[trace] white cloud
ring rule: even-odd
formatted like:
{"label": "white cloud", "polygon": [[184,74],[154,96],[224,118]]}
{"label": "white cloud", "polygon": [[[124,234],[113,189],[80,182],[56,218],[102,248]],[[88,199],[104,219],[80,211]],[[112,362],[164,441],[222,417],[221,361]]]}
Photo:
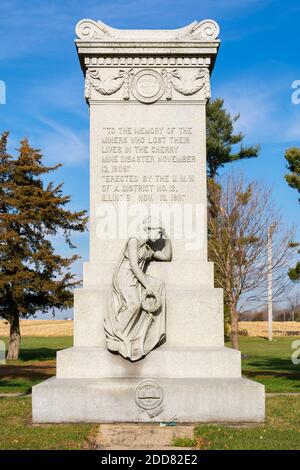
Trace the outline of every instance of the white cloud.
{"label": "white cloud", "polygon": [[273,77],[269,80],[266,76],[250,73],[245,73],[223,84],[219,87],[214,89],[214,96],[221,96],[224,100],[225,108],[229,110],[231,114],[236,114],[240,113],[240,117],[236,124],[236,130],[243,132],[250,141],[261,143],[284,143],[300,138],[300,107],[292,107],[288,92],[290,85],[286,76]]}
{"label": "white cloud", "polygon": [[88,144],[89,140],[88,131],[88,123],[89,119],[87,106],[84,101],[83,94],[84,83],[80,76],[80,70],[78,70],[78,77],[72,76],[65,77],[58,81],[50,79],[44,82],[40,80],[31,82],[26,86],[18,101],[19,112],[16,114],[13,107],[8,108],[9,112],[5,114],[1,125],[2,129],[11,129],[12,133],[9,142],[9,148],[14,154],[14,149],[19,146],[19,140],[25,136],[29,138],[31,145],[41,149],[48,162],[52,164],[60,162],[67,165],[82,165],[88,160]]}
{"label": "white cloud", "polygon": [[39,116],[39,121],[46,126],[48,130],[43,129],[39,136],[40,147],[44,150],[44,154],[48,161],[52,163],[60,162],[66,165],[84,164],[87,160],[89,155],[88,144],[88,132],[75,132],[74,130],[58,122],[52,120],[46,117]]}
{"label": "white cloud", "polygon": [[294,105],[294,108],[292,114],[287,121],[284,131],[283,136],[286,141],[290,141],[291,142],[296,141],[300,141],[300,110],[300,105]]}
{"label": "white cloud", "polygon": [[77,117],[82,117],[88,125],[88,117],[87,106],[84,101],[84,79],[78,66],[78,70],[71,75],[64,76],[58,79],[56,78],[50,78],[45,81],[41,78],[32,81],[29,86],[25,87],[24,92],[20,98],[20,102],[24,109],[25,108],[30,109],[31,114],[36,113],[45,113],[49,114],[53,112],[64,111],[70,112]]}
{"label": "white cloud", "polygon": [[0,35],[1,43],[0,60],[7,59],[13,59],[16,57],[21,56],[30,51],[34,55],[36,51],[42,51],[45,47],[45,40],[49,40],[52,35],[53,40],[59,31],[64,31],[63,26],[68,24],[68,16],[62,10],[58,11],[58,4],[56,5],[45,2],[28,1],[22,3],[17,0],[9,0],[0,3]]}
{"label": "white cloud", "polygon": [[179,27],[193,20],[201,20],[207,17],[232,20],[263,8],[270,4],[273,0],[202,0],[191,0],[187,3],[180,0],[134,0],[130,1],[126,0],[103,1],[89,0],[84,1],[78,0],[67,0],[63,2],[56,0],[50,2],[30,0],[22,2],[18,0],[5,0],[0,3],[0,37],[1,43],[0,60],[14,59],[18,57],[23,57],[29,52],[31,57],[37,53],[47,55],[51,52],[63,50],[69,42],[66,37],[75,36],[75,24],[79,19],[88,17],[95,20],[109,21],[122,20],[122,27],[133,27],[138,28],[137,20],[143,23],[143,28],[148,23],[158,23],[161,27],[175,21]]}

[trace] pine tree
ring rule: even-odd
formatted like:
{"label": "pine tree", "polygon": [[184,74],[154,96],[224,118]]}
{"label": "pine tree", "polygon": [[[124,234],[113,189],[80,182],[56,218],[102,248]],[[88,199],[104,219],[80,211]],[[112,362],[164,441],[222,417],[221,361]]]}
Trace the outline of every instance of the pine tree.
{"label": "pine tree", "polygon": [[[289,148],[285,153],[285,160],[286,158],[288,164],[287,167],[290,173],[285,176],[285,178],[287,182],[290,187],[296,189],[299,194],[300,194],[300,148]],[[299,198],[299,204],[300,202],[300,196]]]}
{"label": "pine tree", "polygon": [[[287,168],[289,172],[285,177],[288,184],[291,188],[296,189],[299,194],[300,192],[300,148],[294,148],[296,147],[288,149],[285,153],[285,158],[287,161]],[[300,280],[300,262],[297,262],[296,266],[290,269],[288,273],[291,280],[296,282]],[[300,196],[298,200],[300,204]]]}
{"label": "pine tree", "polygon": [[234,124],[239,119],[239,115],[233,116],[223,108],[224,100],[218,98],[207,103],[207,124],[206,128],[207,138],[207,169],[208,177],[214,179],[218,174],[219,169],[224,167],[225,164],[242,159],[257,157],[260,150],[260,145],[248,146],[243,146],[242,144],[236,153],[232,153],[232,147],[242,142],[245,136],[241,133],[234,134]]}
{"label": "pine tree", "polygon": [[43,180],[44,176],[60,168],[60,164],[50,167],[43,165],[40,151],[31,147],[27,139],[22,140],[16,158],[12,158],[7,152],[7,143],[8,133],[3,133],[0,142],[0,231],[1,235],[0,254],[0,316],[9,322],[10,332],[7,360],[15,360],[19,357],[20,335],[19,318],[27,318],[39,312],[44,313],[51,310],[71,307],[73,298],[72,289],[80,283],[70,271],[71,265],[79,256],[64,257],[55,252],[51,238],[61,232],[68,246],[74,248],[70,238],[73,231],[84,232],[87,222],[86,211],[72,212],[66,208],[70,200],[70,196],[63,195],[62,184],[56,186],[51,182],[46,185]]}

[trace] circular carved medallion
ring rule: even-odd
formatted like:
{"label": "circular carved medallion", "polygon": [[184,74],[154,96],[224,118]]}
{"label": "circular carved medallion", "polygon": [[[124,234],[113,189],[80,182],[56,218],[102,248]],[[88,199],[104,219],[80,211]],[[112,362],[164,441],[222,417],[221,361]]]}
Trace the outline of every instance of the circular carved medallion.
{"label": "circular carved medallion", "polygon": [[165,90],[165,86],[164,81],[160,74],[154,70],[148,69],[144,69],[136,73],[132,80],[131,85],[131,90],[136,99],[144,103],[152,103],[158,100],[163,94]]}
{"label": "circular carved medallion", "polygon": [[145,410],[151,410],[160,406],[163,401],[163,391],[159,383],[151,379],[147,379],[140,382],[136,388],[135,397],[136,402],[139,407]]}

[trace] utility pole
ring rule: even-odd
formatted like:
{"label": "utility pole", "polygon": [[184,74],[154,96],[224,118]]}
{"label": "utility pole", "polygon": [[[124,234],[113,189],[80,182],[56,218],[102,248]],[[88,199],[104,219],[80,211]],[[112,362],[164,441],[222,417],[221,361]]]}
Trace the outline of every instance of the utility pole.
{"label": "utility pole", "polygon": [[273,335],[273,306],[272,283],[272,237],[273,225],[268,226],[268,237],[267,241],[268,249],[267,248],[268,256],[268,337],[269,341],[272,341]]}

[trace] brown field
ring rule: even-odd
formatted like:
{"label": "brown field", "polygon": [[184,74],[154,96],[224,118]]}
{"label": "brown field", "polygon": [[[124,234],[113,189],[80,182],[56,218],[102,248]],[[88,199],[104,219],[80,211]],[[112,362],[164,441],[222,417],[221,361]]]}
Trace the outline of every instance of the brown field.
{"label": "brown field", "polygon": [[[59,320],[21,320],[21,336],[41,336],[45,337],[50,336],[73,336],[73,321]],[[0,336],[8,336],[9,332],[9,327],[6,321],[0,319]]]}
{"label": "brown field", "polygon": [[[300,335],[300,322],[294,322],[288,321],[290,322],[273,322],[273,336],[283,336],[296,335]],[[268,321],[261,321],[259,322],[239,322],[239,330],[247,330],[249,336],[253,336],[266,337],[268,336]]]}
{"label": "brown field", "polygon": [[[24,336],[71,336],[73,335],[73,321],[59,320],[21,320],[21,335]],[[239,322],[239,330],[246,330],[249,336],[267,337],[268,333],[268,324],[265,320],[264,322]],[[300,322],[273,322],[273,336],[286,336],[296,334],[300,335]],[[8,336],[9,331],[9,327],[6,321],[0,319],[0,336]]]}

